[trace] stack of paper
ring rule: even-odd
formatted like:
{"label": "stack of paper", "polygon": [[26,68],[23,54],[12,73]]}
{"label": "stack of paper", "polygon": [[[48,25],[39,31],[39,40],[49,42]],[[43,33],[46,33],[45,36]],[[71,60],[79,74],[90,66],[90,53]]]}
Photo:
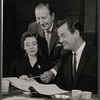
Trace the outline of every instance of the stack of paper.
{"label": "stack of paper", "polygon": [[22,90],[29,91],[29,87],[32,86],[38,93],[48,95],[52,95],[62,93],[67,93],[68,91],[63,90],[59,88],[59,87],[54,84],[41,84],[34,80],[35,81],[29,82],[28,82],[24,80],[19,79],[15,77],[10,77],[12,78],[4,78],[10,81],[12,85]]}

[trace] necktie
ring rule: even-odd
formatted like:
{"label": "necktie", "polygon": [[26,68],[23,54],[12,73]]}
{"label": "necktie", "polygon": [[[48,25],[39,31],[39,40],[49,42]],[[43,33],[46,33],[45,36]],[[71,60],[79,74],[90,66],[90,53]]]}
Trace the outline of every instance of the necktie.
{"label": "necktie", "polygon": [[74,58],[73,56],[74,60],[73,67],[73,70],[74,68],[73,73],[75,79],[76,71],[76,53],[73,54]]}
{"label": "necktie", "polygon": [[45,30],[45,37],[48,45],[48,49],[49,49],[50,43],[50,31]]}

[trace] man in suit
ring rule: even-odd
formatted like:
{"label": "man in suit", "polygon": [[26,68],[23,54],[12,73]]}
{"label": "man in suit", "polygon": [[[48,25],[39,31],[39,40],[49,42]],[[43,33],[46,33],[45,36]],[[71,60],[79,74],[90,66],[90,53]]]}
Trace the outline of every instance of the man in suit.
{"label": "man in suit", "polygon": [[97,49],[93,46],[86,42],[83,38],[83,28],[81,24],[76,20],[72,19],[66,19],[60,23],[58,27],[58,34],[60,38],[60,42],[63,44],[64,48],[64,49],[71,50],[67,52],[67,53],[62,56],[60,63],[60,68],[58,73],[60,73],[60,78],[58,83],[62,83],[59,86],[64,89],[71,91],[73,89],[79,89],[83,91],[90,91],[94,93],[97,93],[98,88],[98,77],[97,54]]}
{"label": "man in suit", "polygon": [[[39,38],[38,42],[39,40],[39,51],[42,57],[48,60],[52,65],[52,67],[56,65],[59,61],[59,60],[64,52],[65,52],[61,43],[59,43],[59,37],[57,31],[57,26],[60,21],[56,19],[55,20],[55,15],[53,10],[51,6],[47,3],[41,3],[37,5],[35,9],[36,22],[34,22],[30,24],[29,23],[28,29],[31,33],[32,32],[36,31],[38,34]],[[46,72],[41,75],[41,80],[44,82],[48,83],[54,76],[55,74],[56,76],[56,70],[57,69],[53,68],[51,70]]]}

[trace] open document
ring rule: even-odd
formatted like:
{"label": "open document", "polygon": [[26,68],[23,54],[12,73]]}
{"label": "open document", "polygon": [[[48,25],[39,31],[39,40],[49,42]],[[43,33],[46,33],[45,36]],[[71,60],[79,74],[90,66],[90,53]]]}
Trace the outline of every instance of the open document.
{"label": "open document", "polygon": [[68,91],[63,90],[58,87],[57,85],[53,84],[41,84],[34,80],[35,81],[29,82],[28,82],[24,80],[19,79],[15,77],[12,77],[8,78],[2,78],[8,80],[12,83],[10,84],[22,90],[26,91],[30,91],[29,88],[31,85],[34,89],[34,91],[35,89],[38,93],[48,95],[52,95],[62,93],[67,93]]}
{"label": "open document", "polygon": [[30,98],[24,97],[12,96],[14,97],[9,97],[1,100],[43,100],[45,99],[41,99],[37,98],[39,99],[34,98]]}

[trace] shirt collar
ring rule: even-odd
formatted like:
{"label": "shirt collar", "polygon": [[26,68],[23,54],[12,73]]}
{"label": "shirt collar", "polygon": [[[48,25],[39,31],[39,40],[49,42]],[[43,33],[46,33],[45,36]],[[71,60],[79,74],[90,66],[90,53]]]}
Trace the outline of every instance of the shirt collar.
{"label": "shirt collar", "polygon": [[[86,44],[85,40],[83,43],[76,52],[76,54],[78,54],[82,52]],[[72,53],[74,54],[73,50]]]}
{"label": "shirt collar", "polygon": [[50,31],[52,31],[54,23],[53,22],[49,30]]}

